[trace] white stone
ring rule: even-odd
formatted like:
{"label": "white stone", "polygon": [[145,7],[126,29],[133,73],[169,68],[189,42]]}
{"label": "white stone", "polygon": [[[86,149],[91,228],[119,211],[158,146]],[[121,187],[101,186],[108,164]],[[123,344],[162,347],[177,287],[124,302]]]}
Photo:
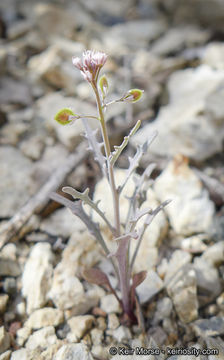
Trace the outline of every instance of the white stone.
{"label": "white stone", "polygon": [[101,309],[107,313],[107,314],[114,313],[120,313],[121,311],[118,301],[114,295],[112,294],[108,294],[101,299],[100,304]]}
{"label": "white stone", "polygon": [[28,349],[22,348],[18,350],[17,350],[13,352],[12,351],[11,358],[10,360],[27,360],[29,359],[28,355],[29,351],[27,350]]}
{"label": "white stone", "polygon": [[70,275],[66,270],[61,267],[60,270],[57,268],[54,273],[53,283],[51,288],[48,294],[48,296],[54,303],[59,309],[63,310],[68,309],[72,307],[76,304],[81,302],[84,295],[84,291],[83,286],[77,277]]}
{"label": "white stone", "polygon": [[157,319],[162,320],[165,318],[169,318],[173,308],[171,299],[168,297],[164,297],[158,301],[157,308],[155,316]]}
{"label": "white stone", "polygon": [[37,348],[40,347],[44,349],[51,345],[56,343],[57,342],[57,338],[55,334],[55,330],[53,326],[48,326],[36,331],[31,335],[26,343],[26,348],[32,350]]}
{"label": "white stone", "polygon": [[209,198],[209,193],[203,186],[201,182],[196,175],[190,168],[183,157],[177,157],[172,161],[171,161],[154,183],[154,189],[158,197],[162,202],[170,198],[172,201],[165,209],[172,227],[177,234],[190,235],[201,232],[210,232],[215,211],[213,202]]}
{"label": "white stone", "polygon": [[95,328],[91,330],[90,333],[92,341],[93,344],[96,345],[101,345],[103,341],[104,335],[104,334],[103,330],[96,328]]}
{"label": "white stone", "polygon": [[27,313],[30,314],[34,310],[39,308],[45,304],[47,300],[47,293],[49,290],[51,284],[53,271],[53,261],[54,257],[49,243],[38,243],[33,247],[25,265],[22,277],[22,295],[26,298],[27,302]]}
{"label": "white stone", "polygon": [[23,327],[19,329],[18,330],[16,334],[16,341],[18,345],[23,346],[26,341],[30,335],[31,333],[31,328],[26,326]]}
{"label": "white stone", "polygon": [[[118,53],[123,54],[128,52],[132,48],[144,48],[151,41],[156,38],[164,31],[166,27],[165,22],[156,20],[149,20],[151,21],[141,19],[136,21],[129,21],[124,24],[116,24],[110,28],[111,29],[103,34],[103,47],[107,49],[107,52],[113,55]],[[116,51],[115,48],[115,43],[116,45]]]}
{"label": "white stone", "polygon": [[52,326],[57,326],[63,322],[64,318],[63,311],[54,308],[48,307],[40,309],[34,311],[29,317],[27,321],[25,322],[25,326],[30,328],[33,329],[38,329],[43,327]]}
{"label": "white stone", "polygon": [[72,342],[76,342],[83,337],[83,336],[86,332],[88,330],[91,328],[94,320],[94,317],[91,315],[85,315],[81,316],[75,316],[69,319],[67,322],[71,330],[67,335],[67,337],[68,341]]}
{"label": "white stone", "polygon": [[130,339],[131,339],[132,336],[130,331],[129,328],[126,327],[122,325],[117,328],[118,329],[113,330],[113,338],[117,340],[119,343],[125,340]]}
{"label": "white stone", "polygon": [[7,244],[6,244],[1,251],[0,254],[2,257],[9,258],[12,260],[16,260],[17,249],[15,244],[11,243]]}
{"label": "white stone", "polygon": [[221,241],[207,248],[204,252],[202,256],[202,258],[213,266],[216,266],[224,262],[224,241]]}
{"label": "white stone", "polygon": [[4,313],[4,312],[6,308],[7,303],[9,298],[8,294],[3,294],[1,295],[0,296],[0,313]]}
{"label": "white stone", "polygon": [[1,326],[0,329],[0,354],[4,352],[9,349],[10,345],[10,337],[9,333],[5,331],[4,326]]}
{"label": "white stone", "polygon": [[54,356],[52,360],[66,360],[70,359],[81,360],[93,360],[91,353],[90,353],[85,345],[81,343],[77,344],[66,344],[62,346]]}
{"label": "white stone", "polygon": [[[150,147],[150,152],[157,155],[164,156],[174,156],[180,153],[188,157],[201,161],[213,155],[218,152],[222,151],[222,143],[224,136],[224,129],[222,121],[217,122],[212,113],[206,112],[206,107],[210,102],[209,98],[215,91],[222,92],[222,86],[224,82],[224,71],[211,69],[209,66],[202,65],[194,69],[188,69],[174,72],[170,77],[168,82],[169,100],[169,104],[161,108],[155,121],[145,126],[136,133],[131,140],[132,143],[144,143],[153,131],[157,130],[159,135]],[[214,109],[220,107],[219,102]],[[222,107],[222,117],[224,116]]]}
{"label": "white stone", "polygon": [[32,162],[28,159],[23,156],[19,150],[13,147],[9,146],[1,146],[0,151],[1,174],[0,181],[0,194],[1,202],[0,215],[2,218],[9,217],[13,216],[18,209],[29,199],[31,194],[30,191],[32,187],[31,180]]}
{"label": "white stone", "polygon": [[221,42],[211,42],[205,47],[204,52],[202,56],[202,62],[216,69],[220,69],[224,70],[224,44]]}
{"label": "white stone", "polygon": [[44,219],[41,223],[40,229],[49,233],[56,236],[69,237],[75,232],[77,237],[78,235],[76,234],[86,229],[85,225],[81,221],[78,217],[74,216],[70,210],[66,208],[62,208],[54,212],[48,218]]}
{"label": "white stone", "polygon": [[207,41],[210,35],[209,31],[203,30],[195,26],[191,25],[189,26],[180,26],[171,28],[161,37],[152,45],[151,51],[155,54],[161,56],[168,55],[171,53],[179,51],[183,48],[191,46],[191,47],[198,46],[202,44]]}
{"label": "white stone", "polygon": [[85,292],[84,297],[83,295],[82,299],[69,309],[65,310],[65,318],[68,319],[72,317],[73,316],[86,314],[92,308],[98,305],[100,298],[101,298],[105,295],[105,291],[101,288],[99,286],[91,284],[91,288]]}
{"label": "white stone", "polygon": [[139,302],[142,304],[148,301],[156,294],[163,289],[163,282],[162,280],[155,271],[151,270],[150,271],[149,270],[145,279],[136,289],[137,294],[139,298]]}
{"label": "white stone", "polygon": [[111,313],[109,314],[108,315],[108,329],[110,329],[115,330],[120,324],[118,317],[115,315],[117,314]]}
{"label": "white stone", "polygon": [[167,264],[167,268],[165,272],[165,283],[167,284],[178,271],[185,265],[191,262],[192,256],[191,254],[182,250],[175,250],[172,255],[168,263]]}
{"label": "white stone", "polygon": [[10,360],[10,356],[12,352],[10,351],[12,350],[9,350],[0,355],[0,360]]}
{"label": "white stone", "polygon": [[197,287],[197,283],[195,270],[193,268],[189,263],[181,269],[176,273],[169,283],[167,287],[167,291],[169,295],[172,299],[176,310],[179,317],[182,322],[188,323],[198,318],[198,310]]}
{"label": "white stone", "polygon": [[[195,256],[193,265],[196,273],[198,292],[198,294],[200,305],[204,305],[210,302],[219,295],[222,289],[221,280],[217,269],[213,267],[209,261],[202,256],[200,257],[196,257]],[[200,293],[202,293],[202,296],[200,296]]]}

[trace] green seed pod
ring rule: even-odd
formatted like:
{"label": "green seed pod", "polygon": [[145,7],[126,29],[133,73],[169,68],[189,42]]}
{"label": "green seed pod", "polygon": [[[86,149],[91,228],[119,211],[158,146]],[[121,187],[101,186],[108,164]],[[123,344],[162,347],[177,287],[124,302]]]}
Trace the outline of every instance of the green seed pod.
{"label": "green seed pod", "polygon": [[102,75],[99,80],[99,85],[103,96],[105,99],[105,97],[107,94],[109,85],[108,82],[107,77],[104,75]]}
{"label": "green seed pod", "polygon": [[137,102],[141,98],[144,91],[139,89],[131,89],[131,91],[130,89],[124,97],[123,96],[123,101],[132,102],[132,103]]}
{"label": "green seed pod", "polygon": [[74,121],[74,120],[79,118],[79,116],[75,114],[74,113],[71,109],[67,108],[63,108],[65,109],[62,109],[56,114],[54,118],[58,123],[62,125],[66,125]]}

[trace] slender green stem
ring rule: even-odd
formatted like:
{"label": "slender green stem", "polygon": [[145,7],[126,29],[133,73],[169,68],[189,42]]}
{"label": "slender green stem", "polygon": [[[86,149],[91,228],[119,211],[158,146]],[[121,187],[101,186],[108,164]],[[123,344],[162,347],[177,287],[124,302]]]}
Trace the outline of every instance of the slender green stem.
{"label": "slender green stem", "polygon": [[116,230],[115,236],[118,237],[120,236],[120,222],[119,201],[119,196],[116,187],[113,169],[112,165],[111,165],[109,160],[110,154],[110,145],[106,127],[105,120],[99,93],[97,86],[95,82],[93,82],[92,85],[93,89],[95,93],[97,105],[99,116],[101,126],[101,130],[104,142],[104,145],[107,161],[108,170],[110,186],[111,186],[113,202],[115,226],[115,232]]}

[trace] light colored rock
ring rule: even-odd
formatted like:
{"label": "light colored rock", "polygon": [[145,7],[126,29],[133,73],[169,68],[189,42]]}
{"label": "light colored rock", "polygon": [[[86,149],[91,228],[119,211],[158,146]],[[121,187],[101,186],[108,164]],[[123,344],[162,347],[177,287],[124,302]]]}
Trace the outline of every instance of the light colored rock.
{"label": "light colored rock", "polygon": [[32,160],[39,160],[44,149],[45,143],[44,145],[43,136],[41,135],[35,135],[28,139],[26,139],[21,143],[20,148],[23,154]]}
{"label": "light colored rock", "polygon": [[221,283],[221,279],[220,281],[218,270],[212,266],[209,262],[202,257],[195,257],[193,265],[196,273],[198,292],[198,297],[200,305],[203,305],[212,301],[212,299],[216,298],[219,293],[220,293],[222,288]]}
{"label": "light colored rock", "polygon": [[202,58],[202,62],[216,69],[220,69],[224,70],[224,44],[221,42],[211,42],[205,47],[204,52]]}
{"label": "light colored rock", "polygon": [[136,289],[137,294],[139,299],[139,302],[142,304],[148,301],[156,294],[163,289],[163,282],[156,272],[152,270],[151,270],[149,271],[148,272],[146,278]]}
{"label": "light colored rock", "polygon": [[64,310],[71,308],[76,305],[83,302],[84,290],[83,286],[77,277],[73,275],[69,272],[68,268],[64,267],[59,263],[57,267],[55,268],[54,273],[52,286],[48,294],[48,296],[54,303],[59,309]]}
{"label": "light colored rock", "polygon": [[[135,21],[129,21],[121,24],[117,24],[111,27],[110,30],[104,33],[102,41],[103,43],[103,48],[107,49],[107,52],[113,55],[118,53],[123,54],[127,52],[131,49],[142,48],[146,47],[148,43],[158,37],[166,29],[166,25],[163,21],[153,20],[137,20]],[[115,43],[116,45],[116,53],[115,50]]]}
{"label": "light colored rock", "polygon": [[64,345],[64,342],[62,341],[57,341],[57,343],[49,346],[48,345],[47,349],[41,352],[41,360],[43,359],[44,360],[52,360],[54,355],[55,355],[62,345]]}
{"label": "light colored rock", "polygon": [[0,253],[0,257],[1,256],[5,258],[8,258],[15,261],[16,259],[17,249],[16,245],[12,243],[9,243],[5,245],[2,249]]}
{"label": "light colored rock", "polygon": [[0,181],[0,195],[1,201],[0,216],[4,218],[13,216],[18,209],[30,198],[30,194],[31,180],[30,176],[32,169],[32,165],[31,161],[23,156],[18,150],[13,147],[9,146],[1,146],[0,151],[1,174]]}
{"label": "light colored rock", "polygon": [[0,355],[0,360],[10,360],[10,356],[12,352],[10,351],[12,350],[9,350]]}
{"label": "light colored rock", "polygon": [[31,333],[31,328],[26,326],[23,327],[19,329],[18,330],[16,334],[16,341],[19,346],[23,346],[26,341],[30,335]]}
{"label": "light colored rock", "polygon": [[[212,70],[209,66],[203,65],[195,69],[188,69],[174,72],[170,77],[168,82],[169,104],[161,108],[155,121],[145,126],[136,133],[131,140],[132,143],[144,143],[153,131],[157,130],[159,135],[150,147],[150,152],[156,155],[163,156],[174,156],[180,153],[193,159],[201,161],[206,159],[218,152],[222,151],[222,143],[224,136],[223,120],[218,122],[213,116],[211,112],[207,113],[206,108],[209,103],[209,97],[215,92],[222,93],[222,85],[224,82],[224,70]],[[219,104],[216,101],[215,108],[218,111]],[[222,111],[222,120],[224,115]]]}
{"label": "light colored rock", "polygon": [[169,297],[165,297],[161,299],[160,299],[157,304],[157,309],[155,315],[155,319],[156,317],[157,321],[162,320],[165,318],[169,318],[171,314],[173,307],[171,299]]}
{"label": "light colored rock", "polygon": [[175,0],[167,0],[164,4],[164,10],[170,15],[173,22],[178,23],[188,23],[195,24],[193,23],[199,24],[203,24],[204,27],[209,27],[213,29],[218,31],[222,29],[224,18],[224,2],[217,0],[213,0],[212,2],[208,1],[205,6],[204,2],[200,0],[188,0],[187,2],[183,1]]}
{"label": "light colored rock", "polygon": [[0,276],[9,276],[16,277],[20,275],[21,271],[19,266],[17,262],[13,260],[1,257],[0,260]]}
{"label": "light colored rock", "polygon": [[120,326],[116,329],[112,331],[113,338],[119,343],[125,340],[130,339],[131,339],[132,336],[130,331],[129,328],[126,327],[122,325]]}
{"label": "light colored rock", "polygon": [[223,311],[224,311],[224,292],[222,292],[220,296],[216,299],[216,302],[219,308]]}
{"label": "light colored rock", "polygon": [[63,322],[64,318],[63,311],[54,308],[48,307],[40,309],[34,311],[29,317],[27,321],[25,322],[25,326],[30,328],[33,329],[38,329],[43,327],[52,326],[57,326]]}
{"label": "light colored rock", "polygon": [[5,352],[5,351],[9,349],[10,345],[10,337],[9,333],[5,331],[4,326],[1,326],[0,329],[0,354]]}
{"label": "light colored rock", "polygon": [[206,337],[205,341],[208,349],[216,349],[218,350],[218,354],[214,355],[215,356],[211,355],[209,356],[209,360],[222,360],[224,357],[224,344],[223,340],[219,337],[215,338],[211,337]]}
{"label": "light colored rock", "polygon": [[196,276],[195,271],[191,265],[188,264],[183,267],[177,272],[167,286],[167,291],[169,295],[172,299],[177,313],[179,317],[182,322],[187,323],[191,322],[196,319],[197,319],[198,315],[197,285]]}
{"label": "light colored rock", "polygon": [[[76,21],[74,16],[68,11],[63,7],[55,5],[57,4],[40,3],[36,3],[34,7],[32,8],[36,26],[38,30],[39,34],[50,42],[56,35],[62,36],[66,38],[70,38],[75,30],[76,25]],[[66,27],[63,25],[66,24]]]}
{"label": "light colored rock", "polygon": [[213,336],[223,335],[224,333],[224,317],[221,317],[215,316],[208,319],[200,319],[192,323],[192,327],[196,335],[196,336],[200,336],[204,338],[206,337]]}
{"label": "light colored rock", "polygon": [[186,47],[192,47],[201,45],[205,43],[208,39],[210,35],[209,31],[203,30],[197,27],[191,25],[189,26],[181,26],[169,29],[165,34],[165,35],[158,39],[152,46],[151,51],[155,54],[161,56],[168,55],[181,50]]}
{"label": "light colored rock", "polygon": [[31,92],[29,87],[25,82],[21,81],[18,79],[13,79],[12,77],[2,76],[0,80],[0,85],[2,90],[0,96],[0,103],[1,105],[6,104],[19,104],[23,106],[29,106],[32,100]]}
{"label": "light colored rock", "polygon": [[20,349],[12,352],[11,357],[11,359],[9,360],[27,360],[29,359],[28,354],[29,351],[27,349],[23,348]]}
{"label": "light colored rock", "polygon": [[108,314],[113,313],[121,313],[121,310],[118,302],[116,298],[113,294],[108,294],[103,297],[100,302],[100,308]]}
{"label": "light colored rock", "polygon": [[0,297],[0,312],[1,314],[5,312],[6,306],[9,298],[8,294],[1,294]]}
{"label": "light colored rock", "polygon": [[103,359],[107,359],[108,357],[108,350],[107,348],[102,346],[102,344],[98,345],[93,345],[91,349],[91,351],[92,355],[101,359],[101,358]]}
{"label": "light colored rock", "polygon": [[224,241],[221,241],[207,248],[202,255],[202,259],[209,263],[213,266],[218,266],[218,265],[223,263],[224,261]]}
{"label": "light colored rock", "polygon": [[102,345],[103,340],[104,336],[104,334],[103,330],[95,328],[91,330],[90,333],[92,341],[92,342],[95,346],[98,345]]}
{"label": "light colored rock", "polygon": [[207,245],[202,241],[206,239],[206,236],[202,234],[198,234],[198,235],[193,236],[182,239],[180,245],[181,249],[187,252],[194,253],[200,253],[204,252],[207,248]]}
{"label": "light colored rock", "polygon": [[[57,92],[55,93],[51,93],[45,96],[38,100],[37,105],[37,111],[38,115],[42,118],[49,130],[56,132],[57,136],[61,143],[68,147],[72,149],[80,143],[82,139],[81,135],[84,133],[84,128],[83,128],[81,120],[77,120],[74,125],[63,126],[57,123],[54,118],[58,111],[64,108],[71,108],[76,114],[81,115],[87,115],[96,116],[96,108],[86,102],[81,102],[77,99],[70,97],[66,97],[61,93]],[[93,119],[89,121],[90,126],[96,129],[99,125],[97,121]]]}
{"label": "light colored rock", "polygon": [[[65,89],[70,95],[74,94],[75,86],[79,79],[78,76],[78,72],[76,72],[74,67],[72,64],[71,57],[69,60],[70,62],[63,61],[60,55],[60,50],[57,45],[53,45],[40,54],[34,56],[30,59],[28,63],[28,67],[33,77],[37,78],[41,78],[49,83],[55,87]],[[75,53],[72,55],[75,56]]]}
{"label": "light colored rock", "polygon": [[67,310],[65,310],[65,318],[68,319],[72,317],[73,316],[86,314],[92,308],[98,305],[100,298],[101,298],[105,295],[105,291],[103,289],[96,285],[91,285],[91,288],[85,292],[85,294],[82,299],[74,305],[74,306]]}
{"label": "light colored rock", "polygon": [[109,314],[108,315],[108,329],[110,329],[115,330],[120,324],[118,317],[115,315],[117,314],[111,313]]}
{"label": "light colored rock", "polygon": [[21,20],[19,21],[13,22],[9,27],[7,31],[7,35],[8,39],[13,40],[14,40],[24,35],[29,31],[31,31],[32,23],[26,20]]}
{"label": "light colored rock", "polygon": [[91,353],[90,353],[85,345],[81,343],[77,344],[66,344],[61,347],[53,358],[53,360],[68,360],[70,357],[70,359],[83,360],[93,360]]}
{"label": "light colored rock", "polygon": [[163,278],[165,277],[165,283],[167,284],[178,271],[185,265],[191,262],[192,256],[192,255],[187,252],[180,250],[175,250],[172,255],[169,261],[168,262],[166,258],[165,257],[160,265],[159,264],[158,271],[159,275]]}
{"label": "light colored rock", "polygon": [[75,233],[78,238],[78,233],[85,230],[86,228],[82,221],[72,213],[69,209],[65,208],[63,208],[56,211],[51,215],[41,222],[40,230],[41,228],[41,230],[56,236],[69,237],[73,234]]}
{"label": "light colored rock", "polygon": [[34,332],[28,339],[25,346],[26,346],[27,349],[33,350],[39,347],[40,347],[43,349],[44,349],[51,345],[56,343],[57,342],[57,338],[55,334],[55,330],[53,326],[48,326]]}
{"label": "light colored rock", "polygon": [[37,243],[32,249],[28,259],[25,265],[22,277],[22,295],[26,298],[27,302],[27,313],[30,314],[34,310],[39,308],[45,304],[47,300],[47,294],[49,290],[51,284],[53,272],[53,262],[54,258],[53,254],[51,250],[50,244],[46,243]]}
{"label": "light colored rock", "polygon": [[94,320],[94,316],[90,315],[85,315],[81,316],[75,316],[69,319],[67,322],[71,330],[67,335],[67,338],[69,342],[76,342],[81,339],[86,332],[88,330],[91,328]]}
{"label": "light colored rock", "polygon": [[164,208],[167,214],[171,225],[177,234],[190,235],[194,233],[211,231],[214,213],[215,211],[213,202],[209,198],[208,190],[204,188],[201,182],[188,165],[185,158],[179,156],[172,160],[158,178],[155,180],[154,189],[161,202],[172,198],[172,202]]}

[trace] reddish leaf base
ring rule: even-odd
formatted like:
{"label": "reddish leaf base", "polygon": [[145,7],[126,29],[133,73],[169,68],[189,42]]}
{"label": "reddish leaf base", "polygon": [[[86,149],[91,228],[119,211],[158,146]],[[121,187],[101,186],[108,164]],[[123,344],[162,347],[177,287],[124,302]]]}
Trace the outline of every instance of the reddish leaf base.
{"label": "reddish leaf base", "polygon": [[120,321],[122,325],[129,327],[133,325],[139,324],[138,323],[137,318],[134,313],[133,311],[131,312],[128,313],[130,314],[124,313],[122,314],[120,318]]}

